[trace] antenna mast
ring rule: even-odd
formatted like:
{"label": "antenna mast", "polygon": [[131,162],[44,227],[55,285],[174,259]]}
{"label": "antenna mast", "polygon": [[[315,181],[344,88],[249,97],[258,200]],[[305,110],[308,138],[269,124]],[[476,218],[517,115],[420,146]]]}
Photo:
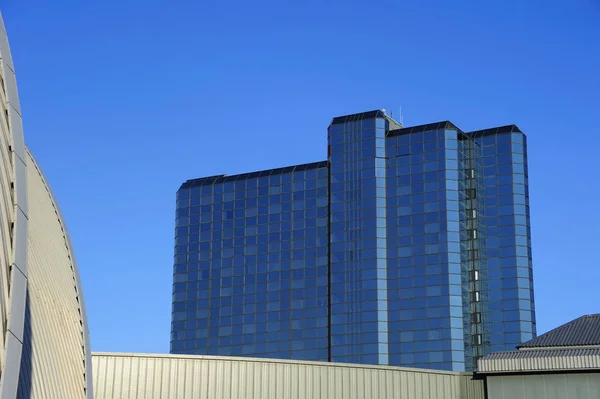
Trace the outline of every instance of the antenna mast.
{"label": "antenna mast", "polygon": [[400,119],[399,121],[402,126],[404,126],[403,115],[402,110],[402,106],[400,106],[400,115],[399,119]]}

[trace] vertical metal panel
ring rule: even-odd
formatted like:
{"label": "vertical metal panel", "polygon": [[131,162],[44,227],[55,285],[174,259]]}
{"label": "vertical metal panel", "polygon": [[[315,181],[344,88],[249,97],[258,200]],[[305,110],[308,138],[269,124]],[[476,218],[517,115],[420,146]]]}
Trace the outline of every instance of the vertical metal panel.
{"label": "vertical metal panel", "polygon": [[[6,59],[3,59],[5,72],[4,73],[5,90],[7,99],[11,109],[15,112],[19,119],[20,119],[21,112],[19,103],[18,90],[17,92],[16,77],[14,71],[14,66],[8,63]],[[2,50],[2,54],[9,53],[11,49],[7,48]],[[23,144],[22,134],[21,134],[19,139]],[[14,124],[19,123],[15,120],[11,120]],[[9,110],[9,120],[11,117],[9,108]],[[11,130],[15,127],[17,126],[11,126]],[[9,42],[6,40],[7,46]]]}
{"label": "vertical metal panel", "polygon": [[[11,296],[14,302],[13,302],[11,308],[11,312],[13,309],[15,301],[25,301],[27,289],[27,278],[18,268],[14,267],[11,276],[10,284]],[[7,328],[14,336],[22,342],[23,341],[24,325],[24,315],[19,312],[10,313]]]}
{"label": "vertical metal panel", "polygon": [[282,361],[278,360],[197,356],[167,355],[120,354],[100,353],[93,356],[96,399],[113,398],[158,398],[172,397],[180,399],[194,398],[219,399],[245,398],[250,399],[302,399],[306,398],[321,399],[385,399],[389,398],[400,399],[428,398],[453,399],[483,399],[483,385],[481,381],[474,381],[471,376],[459,373],[376,366],[347,365],[309,362]]}
{"label": "vertical metal panel", "polygon": [[0,189],[0,301],[1,329],[0,387],[0,398],[15,398],[17,394],[23,346],[28,269],[27,264],[28,209],[27,204],[26,178],[24,158],[24,144],[19,102],[15,74],[4,24],[0,14]]}

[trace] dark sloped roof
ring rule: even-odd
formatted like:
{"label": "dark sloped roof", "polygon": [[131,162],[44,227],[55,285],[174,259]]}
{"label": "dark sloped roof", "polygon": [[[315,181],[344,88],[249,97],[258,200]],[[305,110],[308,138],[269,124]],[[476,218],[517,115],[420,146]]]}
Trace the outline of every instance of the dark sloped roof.
{"label": "dark sloped roof", "polygon": [[330,125],[343,124],[343,123],[352,122],[365,119],[382,118],[386,117],[382,111],[378,110],[371,111],[342,116],[337,117],[333,118],[333,119]]}
{"label": "dark sloped roof", "polygon": [[328,161],[320,161],[311,163],[266,170],[248,173],[233,175],[220,175],[188,180],[181,185],[180,189],[182,189],[199,186],[216,184],[225,182],[241,180],[288,173],[298,171],[302,171],[321,168],[326,168],[328,165]]}
{"label": "dark sloped roof", "polygon": [[486,129],[468,132],[466,133],[470,138],[475,138],[505,133],[523,133],[516,125],[507,125],[505,126],[495,127]]}
{"label": "dark sloped roof", "polygon": [[518,348],[560,347],[579,346],[596,345],[600,345],[600,314],[592,314],[583,316],[556,328],[529,341],[523,344]]}
{"label": "dark sloped roof", "polygon": [[440,122],[415,126],[407,127],[400,129],[391,130],[387,133],[387,137],[392,137],[421,132],[442,129],[453,129],[458,131],[462,133],[460,129],[450,121],[444,121]]}

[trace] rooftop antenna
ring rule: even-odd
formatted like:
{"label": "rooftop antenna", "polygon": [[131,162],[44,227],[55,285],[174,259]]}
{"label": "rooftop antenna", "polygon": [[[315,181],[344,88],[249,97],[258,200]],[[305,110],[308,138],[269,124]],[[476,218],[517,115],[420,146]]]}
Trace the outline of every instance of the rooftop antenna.
{"label": "rooftop antenna", "polygon": [[400,107],[400,114],[399,119],[400,119],[399,121],[402,126],[404,126],[403,118],[402,107],[401,105]]}

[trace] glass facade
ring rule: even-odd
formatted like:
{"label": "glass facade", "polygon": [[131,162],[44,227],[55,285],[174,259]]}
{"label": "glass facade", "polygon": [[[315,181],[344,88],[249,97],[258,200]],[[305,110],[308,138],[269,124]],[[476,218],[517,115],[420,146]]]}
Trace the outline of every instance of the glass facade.
{"label": "glass facade", "polygon": [[509,350],[535,336],[525,137],[515,125],[467,133],[448,122],[404,128],[379,110],[335,118],[328,129],[328,161],[233,176],[216,176],[186,181],[177,193],[176,237],[171,338],[171,353],[233,355],[407,366],[459,371],[472,370],[476,358],[497,350]]}
{"label": "glass facade", "polygon": [[239,176],[234,179],[223,177],[206,179],[193,187],[180,189],[178,195],[172,323],[171,352],[217,355],[235,355],[328,361],[329,336],[328,303],[329,294],[328,269],[328,170],[326,162]]}
{"label": "glass facade", "polygon": [[332,125],[329,129],[330,173],[330,209],[331,313],[331,361],[374,364],[388,364],[388,324],[386,230],[385,178],[386,174],[385,151],[386,119],[365,119],[367,120]]}
{"label": "glass facade", "polygon": [[461,257],[461,242],[459,216],[458,131],[440,126],[428,131],[404,131],[387,139],[388,171],[388,238],[387,247],[389,276],[388,281],[391,330],[398,333],[391,334],[390,347],[391,362],[396,365],[453,370],[464,370],[465,366]]}
{"label": "glass facade", "polygon": [[486,227],[485,236],[485,246],[487,251],[489,322],[491,351],[513,350],[516,345],[534,338],[536,333],[533,285],[527,161],[527,137],[514,126],[503,127],[470,133],[481,149],[481,162],[484,183],[482,192],[484,204],[483,215]]}

